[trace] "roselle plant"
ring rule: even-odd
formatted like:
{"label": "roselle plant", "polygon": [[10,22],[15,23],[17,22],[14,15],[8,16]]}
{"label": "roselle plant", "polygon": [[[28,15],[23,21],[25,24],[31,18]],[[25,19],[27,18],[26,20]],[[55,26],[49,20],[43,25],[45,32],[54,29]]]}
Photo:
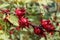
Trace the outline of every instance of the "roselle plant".
{"label": "roselle plant", "polygon": [[27,2],[15,0],[6,0],[8,1],[4,0],[5,1],[0,0],[1,1],[0,6],[0,36],[1,34],[0,40],[44,40],[42,39],[47,40],[60,40],[59,36],[60,38],[59,34],[60,36],[60,29],[59,31],[60,27],[57,26],[60,26],[60,22],[59,19],[60,21],[59,16],[60,18],[59,14],[60,15],[58,11],[57,10],[57,3],[56,5],[55,1],[52,0],[48,1],[44,0],[45,1],[47,2],[45,3],[43,3],[43,0],[42,1],[41,0],[42,3],[35,1],[31,1]]}

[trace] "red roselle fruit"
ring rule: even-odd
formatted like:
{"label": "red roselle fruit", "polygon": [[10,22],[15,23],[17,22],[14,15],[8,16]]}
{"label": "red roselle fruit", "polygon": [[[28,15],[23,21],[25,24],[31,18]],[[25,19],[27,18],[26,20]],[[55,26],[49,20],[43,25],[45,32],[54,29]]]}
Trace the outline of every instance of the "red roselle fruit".
{"label": "red roselle fruit", "polygon": [[55,29],[54,25],[49,21],[51,20],[42,20],[41,23],[42,27],[48,32],[50,32],[50,33],[54,31]]}
{"label": "red roselle fruit", "polygon": [[12,31],[11,29],[9,33],[12,34],[14,33],[14,29],[12,29]]}
{"label": "red roselle fruit", "polygon": [[34,29],[34,33],[38,35],[38,36],[42,36],[46,37],[46,36],[43,30],[38,27],[35,27]]}
{"label": "red roselle fruit", "polygon": [[48,25],[46,24],[50,23],[50,20],[41,20],[41,24],[44,25]]}
{"label": "red roselle fruit", "polygon": [[39,27],[35,27],[34,29],[34,33],[38,35],[42,32],[41,31]]}
{"label": "red roselle fruit", "polygon": [[19,19],[19,22],[18,20],[20,27],[24,28],[22,27],[29,27],[29,22],[27,18],[21,17],[23,18]]}
{"label": "red roselle fruit", "polygon": [[20,31],[20,27],[16,27],[16,30]]}
{"label": "red roselle fruit", "polygon": [[13,34],[13,31],[10,31],[10,34]]}
{"label": "red roselle fruit", "polygon": [[15,12],[19,19],[21,17],[25,14],[25,9],[23,7],[22,9],[16,8]]}
{"label": "red roselle fruit", "polygon": [[2,10],[3,13],[7,13],[6,14],[10,12],[10,10],[8,9],[4,10]]}

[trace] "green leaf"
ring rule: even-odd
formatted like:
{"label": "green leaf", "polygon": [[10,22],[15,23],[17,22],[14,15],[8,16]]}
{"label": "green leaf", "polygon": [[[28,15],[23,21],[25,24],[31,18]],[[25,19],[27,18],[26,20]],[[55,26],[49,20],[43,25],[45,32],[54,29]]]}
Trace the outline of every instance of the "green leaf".
{"label": "green leaf", "polygon": [[20,25],[18,23],[18,19],[13,13],[12,15],[11,13],[10,18],[7,19],[14,25],[17,26]]}
{"label": "green leaf", "polygon": [[11,4],[2,4],[1,3],[0,8],[3,8],[9,6]]}

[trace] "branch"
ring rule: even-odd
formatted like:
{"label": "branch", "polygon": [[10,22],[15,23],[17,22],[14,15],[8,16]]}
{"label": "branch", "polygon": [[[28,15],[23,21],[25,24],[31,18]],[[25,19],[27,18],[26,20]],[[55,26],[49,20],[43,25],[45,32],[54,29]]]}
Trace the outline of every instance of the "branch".
{"label": "branch", "polygon": [[30,22],[29,21],[29,25],[33,27],[34,29],[34,27],[38,27],[38,25],[34,24]]}

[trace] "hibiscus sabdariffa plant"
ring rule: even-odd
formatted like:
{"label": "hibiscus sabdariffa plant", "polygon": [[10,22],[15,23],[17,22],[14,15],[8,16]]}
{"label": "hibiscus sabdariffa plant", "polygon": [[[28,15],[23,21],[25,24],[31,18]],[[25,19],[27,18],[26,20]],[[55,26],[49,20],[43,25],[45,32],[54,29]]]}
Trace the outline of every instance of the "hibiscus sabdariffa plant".
{"label": "hibiscus sabdariffa plant", "polygon": [[[58,22],[59,18],[58,20],[59,16],[56,14],[58,14],[57,7],[57,3],[56,5],[55,1],[48,0],[50,1],[44,0],[45,1],[42,0],[40,3],[39,0],[37,1],[30,1],[32,0],[28,1],[24,2],[24,1],[13,0],[9,0],[5,1],[6,0],[3,1],[1,0],[1,1],[0,5],[1,3],[0,8],[0,32],[1,36],[0,39],[3,40],[43,40],[42,38],[44,38],[44,40],[51,40],[55,40],[55,36],[57,35],[57,36],[56,40],[58,39],[59,39],[59,35],[60,31],[58,26],[60,26],[59,23],[60,25],[59,21],[60,22],[59,20]],[[51,36],[50,38],[48,37]],[[43,3],[44,2],[46,3]],[[51,38],[52,37],[54,38]]]}

